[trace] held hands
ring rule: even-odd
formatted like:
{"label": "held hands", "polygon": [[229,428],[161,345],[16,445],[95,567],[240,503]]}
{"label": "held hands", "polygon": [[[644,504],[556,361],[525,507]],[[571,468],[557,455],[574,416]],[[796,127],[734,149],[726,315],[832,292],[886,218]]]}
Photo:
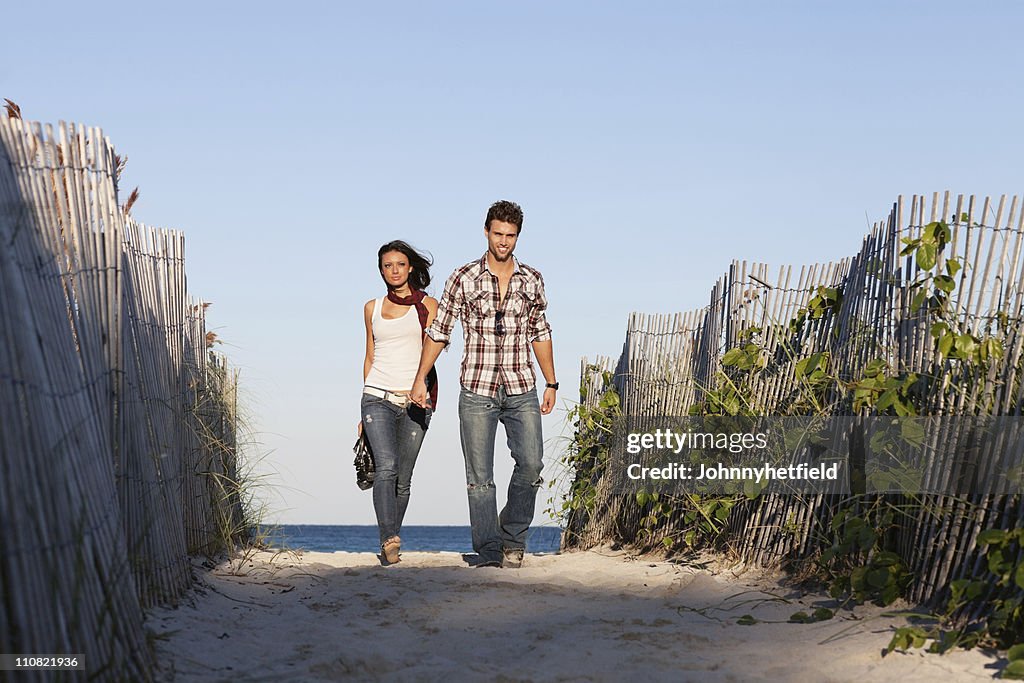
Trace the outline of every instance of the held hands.
{"label": "held hands", "polygon": [[417,378],[414,382],[412,389],[409,395],[410,400],[417,405],[423,408],[430,408],[429,400],[425,382],[424,380]]}
{"label": "held hands", "polygon": [[550,387],[545,389],[540,409],[541,414],[544,415],[550,414],[555,405],[556,393],[555,389]]}

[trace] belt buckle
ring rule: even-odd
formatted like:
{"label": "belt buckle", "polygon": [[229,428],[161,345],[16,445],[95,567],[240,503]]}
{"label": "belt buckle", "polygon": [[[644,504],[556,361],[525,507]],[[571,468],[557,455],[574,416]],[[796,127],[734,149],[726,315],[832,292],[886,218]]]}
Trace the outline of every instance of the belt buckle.
{"label": "belt buckle", "polygon": [[406,407],[410,402],[409,396],[395,393],[394,392],[386,391],[387,396],[387,400],[400,407]]}

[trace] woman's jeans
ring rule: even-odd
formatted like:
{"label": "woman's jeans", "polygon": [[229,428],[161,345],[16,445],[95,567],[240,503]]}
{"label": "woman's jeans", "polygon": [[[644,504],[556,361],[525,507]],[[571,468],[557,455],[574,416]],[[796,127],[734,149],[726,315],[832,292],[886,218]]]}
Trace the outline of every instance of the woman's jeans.
{"label": "woman's jeans", "polygon": [[375,469],[373,492],[373,501],[378,524],[381,543],[392,537],[399,535],[409,500],[412,474],[424,435],[429,425],[431,411],[411,403],[403,407],[378,397],[363,394],[361,404],[363,429],[373,454]]}
{"label": "woman's jeans", "polygon": [[[533,518],[537,492],[543,481],[540,475],[543,465],[543,446],[540,409],[536,390],[509,396],[501,386],[497,396],[492,398],[461,389],[459,404],[460,431],[465,464],[473,544],[474,549],[484,560],[501,560],[503,548],[524,549],[528,530]],[[497,510],[495,485],[493,479],[494,451],[496,431],[499,422],[505,426],[508,446],[515,463],[508,490],[507,503],[499,515]]]}

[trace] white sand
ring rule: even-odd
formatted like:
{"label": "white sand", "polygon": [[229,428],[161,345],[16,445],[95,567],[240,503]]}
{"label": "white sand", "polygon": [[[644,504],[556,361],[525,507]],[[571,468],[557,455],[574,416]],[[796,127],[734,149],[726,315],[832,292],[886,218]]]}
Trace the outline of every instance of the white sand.
{"label": "white sand", "polygon": [[156,633],[161,680],[193,681],[468,680],[527,681],[661,680],[670,681],[990,681],[997,669],[996,658],[976,651],[958,651],[942,656],[919,653],[881,655],[900,619],[877,616],[884,610],[863,606],[816,624],[764,623],[741,627],[735,620],[747,613],[760,620],[785,622],[797,610],[809,611],[830,601],[826,596],[807,595],[752,572],[713,571],[603,550],[561,555],[528,555],[523,569],[469,568],[456,553],[403,553],[401,564],[385,567],[370,553],[258,554],[241,566],[226,563],[201,573],[201,583],[180,608],[152,610],[146,625]]}

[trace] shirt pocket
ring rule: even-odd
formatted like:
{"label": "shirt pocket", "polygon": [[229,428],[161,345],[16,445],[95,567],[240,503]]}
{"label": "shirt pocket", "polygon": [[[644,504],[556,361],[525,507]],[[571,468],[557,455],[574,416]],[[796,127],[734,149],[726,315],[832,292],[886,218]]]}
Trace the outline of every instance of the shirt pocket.
{"label": "shirt pocket", "polygon": [[537,304],[538,293],[537,291],[526,288],[521,290],[511,293],[506,308],[507,314],[524,319],[529,316]]}
{"label": "shirt pocket", "polygon": [[494,314],[494,308],[490,292],[483,290],[476,290],[467,293],[465,297],[465,310],[469,319],[476,320],[489,317]]}

